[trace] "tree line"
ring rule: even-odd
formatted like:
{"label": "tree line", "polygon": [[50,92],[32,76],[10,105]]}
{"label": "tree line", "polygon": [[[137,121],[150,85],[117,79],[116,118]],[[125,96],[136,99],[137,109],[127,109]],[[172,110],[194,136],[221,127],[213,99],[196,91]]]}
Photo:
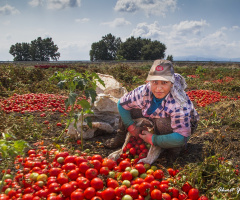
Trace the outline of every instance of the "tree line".
{"label": "tree line", "polygon": [[58,46],[53,43],[52,38],[47,38],[43,39],[40,37],[38,37],[38,38],[32,41],[30,42],[32,43],[15,43],[17,44],[11,46],[9,52],[10,54],[14,56],[14,61],[50,61],[50,59],[58,61],[57,60],[59,59],[60,55],[60,53],[58,51]]}
{"label": "tree line", "polygon": [[127,38],[125,42],[121,42],[121,38],[115,36],[111,34],[106,34],[108,35],[103,36],[101,40],[92,44],[91,46],[90,55],[90,60],[92,61],[103,60],[151,60],[160,59],[165,57],[165,52],[166,48],[165,44],[161,43],[161,42],[156,40],[152,41],[151,39],[147,39],[139,37],[136,38],[132,36],[129,38]]}
{"label": "tree line", "polygon": [[[120,37],[116,37],[110,33],[102,37],[100,41],[92,43],[90,52],[89,53],[91,61],[114,60],[150,60],[161,59],[165,57],[165,52],[166,48],[165,44],[161,43],[160,41],[148,39],[143,38],[139,37],[136,38],[132,36],[129,38],[127,38],[125,42],[122,42]],[[14,56],[14,61],[50,61],[50,59],[58,61],[60,54],[58,51],[58,46],[53,42],[52,38],[47,38],[43,39],[39,37],[29,43],[17,43],[10,47],[9,53]],[[168,60],[173,60],[172,54],[167,57]]]}

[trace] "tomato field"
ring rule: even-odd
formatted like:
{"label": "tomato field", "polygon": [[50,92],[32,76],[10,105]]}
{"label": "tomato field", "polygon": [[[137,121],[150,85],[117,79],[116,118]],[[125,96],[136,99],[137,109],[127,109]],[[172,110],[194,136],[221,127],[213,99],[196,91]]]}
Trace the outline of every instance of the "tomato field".
{"label": "tomato field", "polygon": [[152,63],[148,62],[134,63],[118,63],[84,63],[56,64],[0,64],[0,71],[0,164],[0,199],[36,200],[41,199],[53,200],[70,199],[110,200],[117,199],[129,200],[136,199],[195,200],[218,199],[235,200],[240,199],[240,177],[239,172],[240,158],[240,65],[229,63],[174,63],[175,72],[184,76],[188,85],[187,92],[200,116],[197,132],[192,135],[185,150],[181,151],[179,157],[170,151],[164,151],[152,165],[145,163],[137,163],[137,161],[148,153],[149,146],[142,141],[132,138],[119,159],[115,161],[108,159],[108,155],[117,150],[104,148],[104,141],[115,136],[111,134],[101,133],[87,140],[69,138],[66,133],[72,116],[76,113],[89,112],[88,100],[94,98],[92,91],[88,88],[84,88],[85,92],[81,93],[81,87],[74,88],[77,95],[72,95],[71,86],[61,85],[57,78],[65,76],[65,81],[73,80],[83,84],[83,76],[80,80],[73,76],[84,74],[91,81],[95,73],[109,74],[119,81],[129,91],[144,83]]}

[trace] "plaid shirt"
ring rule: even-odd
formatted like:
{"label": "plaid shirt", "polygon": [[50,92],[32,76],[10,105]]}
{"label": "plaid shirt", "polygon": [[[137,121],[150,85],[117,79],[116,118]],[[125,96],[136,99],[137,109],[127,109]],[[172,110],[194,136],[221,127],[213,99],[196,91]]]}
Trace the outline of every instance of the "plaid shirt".
{"label": "plaid shirt", "polygon": [[147,111],[151,105],[153,94],[150,89],[150,83],[145,84],[147,85],[142,85],[120,98],[120,104],[125,110],[130,110],[134,108],[141,109],[144,117],[151,118],[164,118],[171,117],[171,126],[174,132],[178,133],[186,137],[191,136],[191,118],[195,118],[195,119],[199,120],[198,114],[193,105],[193,104],[187,95],[187,101],[184,105],[180,105],[173,97],[170,93],[166,96],[159,107],[150,115],[147,114]]}

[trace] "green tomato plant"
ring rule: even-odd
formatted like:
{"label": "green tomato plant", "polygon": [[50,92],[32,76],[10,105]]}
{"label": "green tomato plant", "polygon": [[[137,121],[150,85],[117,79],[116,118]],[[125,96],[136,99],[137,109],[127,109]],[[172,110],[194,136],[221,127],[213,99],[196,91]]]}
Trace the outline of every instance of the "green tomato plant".
{"label": "green tomato plant", "polygon": [[[71,109],[69,113],[70,118],[67,123],[66,129],[62,132],[58,138],[59,141],[65,131],[69,126],[73,120],[75,128],[77,128],[76,124],[79,119],[81,120],[81,146],[83,150],[83,122],[87,123],[90,128],[91,126],[91,118],[86,116],[93,114],[92,107],[97,95],[96,91],[97,83],[98,82],[104,86],[104,83],[95,72],[91,73],[87,71],[83,73],[78,73],[73,70],[67,70],[62,73],[57,71],[49,80],[56,80],[58,81],[57,85],[60,89],[64,89],[68,91],[68,97],[65,101],[65,111],[70,107]],[[80,113],[75,113],[74,108],[75,104],[80,105],[82,109],[81,109]]]}
{"label": "green tomato plant", "polygon": [[6,172],[9,167],[11,161],[14,160],[17,155],[22,155],[24,154],[24,150],[26,147],[30,147],[28,143],[26,141],[22,140],[14,140],[16,139],[14,136],[7,133],[2,133],[2,137],[0,140],[0,155],[1,161],[0,159],[1,164],[5,170],[5,171],[2,177],[2,181],[0,183],[0,190],[1,190],[4,179],[6,179]]}

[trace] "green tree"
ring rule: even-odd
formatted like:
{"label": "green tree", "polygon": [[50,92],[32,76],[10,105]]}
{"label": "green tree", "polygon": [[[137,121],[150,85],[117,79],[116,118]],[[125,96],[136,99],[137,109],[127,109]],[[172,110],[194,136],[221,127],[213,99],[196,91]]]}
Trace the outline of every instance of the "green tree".
{"label": "green tree", "polygon": [[30,53],[32,60],[37,61],[49,61],[51,57],[52,60],[58,60],[60,56],[60,53],[56,51],[58,51],[58,49],[57,45],[55,45],[51,38],[47,38],[43,39],[40,37],[39,37],[35,40],[31,41],[30,49]]}
{"label": "green tree", "polygon": [[124,42],[122,43],[119,51],[118,52],[118,56],[120,56],[128,60],[152,60],[164,58],[165,54],[166,46],[160,42],[156,40],[155,41],[151,41],[151,39],[144,39],[140,37],[136,38],[134,38],[133,36],[129,38]]}
{"label": "green tree", "polygon": [[155,41],[147,40],[143,46],[141,50],[141,59],[144,60],[153,60],[160,59],[165,57],[165,53],[164,53],[166,49],[166,46],[160,42],[156,40]]}
{"label": "green tree", "polygon": [[173,56],[172,55],[168,55],[167,57],[167,61],[168,60],[172,62],[173,60]]}
{"label": "green tree", "polygon": [[111,34],[109,34],[104,36],[103,35],[102,40],[101,40],[98,42],[92,44],[90,52],[90,59],[91,61],[100,60],[115,60],[117,57],[117,51],[119,50],[121,43],[122,43],[120,38],[117,38]]}
{"label": "green tree", "polygon": [[58,60],[60,56],[57,45],[55,45],[51,38],[47,38],[43,39],[40,37],[39,37],[35,40],[31,41],[31,43],[15,43],[17,44],[11,46],[9,52],[10,54],[14,56],[14,61],[49,61],[51,57],[52,60]]}
{"label": "green tree", "polygon": [[120,49],[118,52],[118,55],[123,57],[124,59],[129,60],[140,60],[141,58],[141,50],[143,46],[143,42],[141,38],[140,37],[136,38],[134,38],[133,36],[129,38],[128,37],[126,41],[121,44]]}
{"label": "green tree", "polygon": [[16,43],[16,44],[11,46],[10,49],[9,53],[14,56],[14,61],[29,61],[31,60],[30,51],[29,53],[30,45],[27,43]]}
{"label": "green tree", "polygon": [[94,43],[91,45],[90,56],[90,60],[92,61],[103,60],[107,60],[108,54],[107,46],[105,42],[101,40],[101,41]]}

